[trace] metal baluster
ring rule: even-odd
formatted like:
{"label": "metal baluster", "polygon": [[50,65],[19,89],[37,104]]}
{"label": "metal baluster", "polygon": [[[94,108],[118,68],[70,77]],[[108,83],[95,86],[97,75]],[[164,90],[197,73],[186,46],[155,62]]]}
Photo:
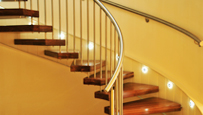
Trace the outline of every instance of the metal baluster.
{"label": "metal baluster", "polygon": [[73,50],[75,53],[75,0],[73,0]]}
{"label": "metal baluster", "polygon": [[107,79],[108,81],[107,72],[107,15],[105,15],[105,59],[106,63],[105,70],[106,82],[106,86],[107,84]]}
{"label": "metal baluster", "polygon": [[109,115],[114,115],[114,92],[113,88],[111,88],[110,95],[111,96],[110,103],[110,108],[111,114]]}
{"label": "metal baluster", "polygon": [[82,50],[83,52],[82,47],[82,0],[80,0],[80,59],[82,64],[83,57],[83,53]]}
{"label": "metal baluster", "polygon": [[87,46],[88,44],[87,51],[87,56],[88,66],[89,64],[89,0],[87,0]]}
{"label": "metal baluster", "polygon": [[[30,0],[30,10],[32,10],[32,0]],[[33,24],[33,18],[31,16],[31,24]]]}
{"label": "metal baluster", "polygon": [[[39,12],[39,0],[37,0],[37,8]],[[40,17],[39,19],[40,15],[38,18],[38,25],[40,25]]]}
{"label": "metal baluster", "polygon": [[[46,0],[44,0],[44,17],[45,25],[47,25],[47,22],[46,17],[47,19],[46,14]],[[45,39],[47,39],[47,32],[45,32]]]}
{"label": "metal baluster", "polygon": [[[102,79],[102,9],[100,7],[100,79]],[[101,86],[101,90],[102,92],[102,88]]]}
{"label": "metal baluster", "polygon": [[21,1],[17,2],[19,3],[19,10],[21,7]]}
{"label": "metal baluster", "polygon": [[24,1],[24,9],[26,9],[26,1]]}
{"label": "metal baluster", "polygon": [[53,6],[54,2],[53,1],[55,0],[52,0],[51,2],[52,12],[51,10],[52,14],[52,26],[53,30],[52,35],[52,39],[54,39],[54,4]]}
{"label": "metal baluster", "polygon": [[[59,39],[63,39],[61,37],[61,0],[59,0]],[[61,46],[59,46],[59,52],[61,52]]]}
{"label": "metal baluster", "polygon": [[[116,108],[116,115],[118,115],[118,104],[119,106],[118,99],[118,94],[119,96],[118,91],[118,79],[116,79],[115,86],[115,94]],[[117,61],[116,52],[116,29],[114,29],[114,68],[116,68],[116,59]]]}
{"label": "metal baluster", "polygon": [[96,33],[95,28],[96,28],[95,23],[95,2],[93,2],[93,30],[94,44],[94,78],[96,78],[96,39],[95,34],[96,36],[95,31]]}
{"label": "metal baluster", "polygon": [[68,21],[68,0],[66,0],[66,49],[67,53],[69,49],[68,48],[68,39],[69,41],[68,37],[69,38],[68,36],[69,32],[68,34],[69,29],[68,31],[68,24],[69,26]]}
{"label": "metal baluster", "polygon": [[[122,66],[120,72],[118,79],[118,84],[119,90],[118,88],[119,94],[118,96],[119,100],[119,115],[123,115],[123,79]],[[118,44],[118,54],[119,58],[121,58],[119,52],[120,48]],[[118,43],[119,45],[119,40]],[[116,58],[118,58],[117,56]]]}
{"label": "metal baluster", "polygon": [[121,93],[120,97],[121,99],[121,106],[120,110],[120,112],[121,110],[120,115],[123,115],[123,66],[122,64],[121,71],[121,91],[120,89]]}

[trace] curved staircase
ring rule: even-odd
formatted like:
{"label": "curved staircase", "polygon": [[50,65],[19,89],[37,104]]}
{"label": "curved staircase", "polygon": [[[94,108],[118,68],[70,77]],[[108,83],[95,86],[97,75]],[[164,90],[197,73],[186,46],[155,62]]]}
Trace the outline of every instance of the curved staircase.
{"label": "curved staircase", "polygon": [[[176,111],[180,111],[181,109],[181,105],[175,102],[168,100],[156,97],[150,97],[152,98],[147,98],[129,102],[123,104],[123,114],[126,115],[144,115],[156,113],[163,113]],[[106,79],[110,80],[111,75],[112,71],[108,70],[106,75],[104,70],[100,71],[100,67],[106,67],[106,61],[108,60],[102,60],[102,64],[100,60],[96,60],[96,63],[94,67],[94,61],[92,60],[74,60],[70,68],[72,72],[92,72],[96,68],[97,72],[95,77],[94,78],[94,74],[88,74],[88,76],[87,77],[83,79],[84,83],[84,85],[92,85],[101,86],[105,85]],[[137,83],[129,82],[123,84],[123,98],[128,98],[130,97],[143,95],[157,92],[159,91],[159,87],[157,86]],[[53,30],[52,26],[42,25],[12,25],[10,26],[0,26],[0,32],[52,32]],[[54,46],[65,46],[65,40],[55,39],[15,39],[14,44],[17,45],[33,45]],[[29,17],[39,17],[39,11],[30,10],[24,9],[0,9],[0,17],[5,18]],[[78,59],[79,57],[79,52],[73,52],[75,51],[70,52],[64,51],[55,51],[45,50],[44,55],[55,58],[60,59]],[[110,92],[99,91],[95,91],[95,98],[104,100],[105,101],[109,101],[110,99]],[[123,74],[123,80],[128,79],[134,77],[136,77],[133,72],[128,71],[124,71]],[[108,106],[109,107],[104,107],[104,110],[106,114],[110,114],[110,107]],[[1,0],[4,1],[17,1],[15,0]],[[102,79],[100,76],[102,71]],[[23,0],[21,1],[25,1],[27,0]]]}

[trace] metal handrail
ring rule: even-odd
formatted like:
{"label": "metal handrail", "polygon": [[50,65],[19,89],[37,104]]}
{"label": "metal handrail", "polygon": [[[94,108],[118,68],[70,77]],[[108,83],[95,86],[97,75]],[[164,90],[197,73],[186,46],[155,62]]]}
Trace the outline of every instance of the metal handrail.
{"label": "metal handrail", "polygon": [[118,75],[120,72],[122,66],[123,60],[124,46],[122,34],[118,25],[116,21],[112,15],[111,14],[106,8],[100,1],[101,0],[94,0],[99,6],[106,14],[108,16],[112,23],[115,27],[116,30],[118,34],[118,37],[120,41],[120,55],[118,61],[118,63],[116,67],[115,71],[112,76],[109,82],[106,86],[104,90],[105,92],[109,92],[109,91],[113,86],[115,82],[116,78],[117,80]]}
{"label": "metal handrail", "polygon": [[197,43],[200,47],[203,46],[203,41],[201,40],[196,36],[190,32],[176,25],[164,20],[159,18],[143,12],[127,7],[113,2],[108,0],[100,0],[100,1],[114,6],[120,8],[124,10],[126,10],[133,13],[140,15],[145,17],[156,21],[168,26],[177,30],[183,33],[191,38],[197,42]]}

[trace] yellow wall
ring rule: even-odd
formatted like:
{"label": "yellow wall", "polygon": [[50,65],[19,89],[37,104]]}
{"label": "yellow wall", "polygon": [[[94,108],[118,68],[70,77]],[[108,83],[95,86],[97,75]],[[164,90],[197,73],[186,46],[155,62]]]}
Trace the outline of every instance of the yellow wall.
{"label": "yellow wall", "polygon": [[[203,97],[202,99],[203,91],[202,77],[203,73],[202,69],[203,67],[203,49],[194,44],[194,41],[187,36],[173,29],[152,20],[148,23],[145,22],[145,18],[129,12],[107,5],[105,5],[112,13],[120,26],[122,30],[125,42],[125,55],[130,57],[138,61],[147,65],[160,73],[172,81],[180,87],[184,91],[203,109]],[[203,18],[202,11],[203,1],[199,0],[172,0],[168,1],[158,0],[149,1],[143,0],[139,1],[135,0],[130,0],[126,1],[120,0],[111,0],[113,1],[150,14],[164,19],[186,29],[190,31],[196,35],[201,39],[203,37],[202,32],[203,28],[203,24],[202,22]]]}
{"label": "yellow wall", "polygon": [[45,59],[8,47],[4,45],[0,45],[0,52],[1,56],[0,63],[0,93],[0,114],[3,115],[83,115],[103,115],[104,106],[108,106],[109,102],[97,99],[94,98],[94,92],[99,90],[100,87],[83,85],[83,78],[87,75],[83,73],[78,73],[70,72],[70,68],[66,66]]}
{"label": "yellow wall", "polygon": [[[149,24],[145,22],[144,18],[128,12],[106,5],[115,17],[121,27],[125,41],[125,55],[152,68],[176,84],[194,101],[201,107],[203,103],[202,94],[202,77],[203,73],[200,69],[203,68],[203,60],[202,62],[203,54],[202,55],[203,49],[194,44],[190,38],[166,26],[150,20]],[[5,114],[15,114],[20,111],[24,114],[22,110],[27,109],[36,108],[34,112],[47,112],[43,114],[49,114],[47,111],[52,109],[56,114],[58,110],[54,111],[53,106],[56,107],[54,104],[47,108],[45,108],[51,102],[58,103],[59,107],[64,107],[63,103],[67,98],[79,94],[76,92],[71,96],[66,92],[72,90],[68,88],[62,88],[66,83],[65,83],[57,88],[53,87],[51,83],[55,84],[55,81],[59,79],[54,79],[61,71],[66,74],[68,68],[58,64],[21,52],[19,56],[19,51],[2,46],[1,47],[1,55],[5,54],[5,60],[1,60],[3,64],[1,65],[4,71],[2,75],[3,82],[4,78],[8,83],[4,82],[1,83],[2,87],[1,90],[6,93],[2,99],[5,99],[1,107],[6,109],[2,109]],[[177,1],[175,0],[165,1],[159,0],[147,1],[143,1],[128,0],[127,2],[122,0],[114,0],[117,2],[122,4],[145,12],[157,16],[180,26],[190,31],[201,38],[202,37],[201,33],[203,25],[202,20],[202,10],[203,2],[200,0],[191,1],[187,0],[181,0]],[[14,46],[13,43],[13,38],[18,37],[25,38],[42,37],[44,34],[34,35],[31,33],[18,35],[17,33],[8,35],[13,37],[10,39],[5,38],[0,40],[2,42],[20,49],[24,49],[26,52],[30,52],[37,55],[43,55],[43,50],[48,48],[46,47],[41,47],[25,46]],[[48,92],[38,94],[39,100],[36,95],[33,97],[27,94],[30,98],[26,100],[27,95],[23,95],[29,90],[24,88],[26,86],[32,88],[33,84],[39,88],[38,85]],[[61,92],[58,93],[63,96],[57,94],[47,97],[43,96],[50,94],[51,90],[55,90],[53,93],[58,91],[62,87]],[[4,106],[7,102],[13,103],[18,102],[19,105],[13,105],[9,110],[8,105]],[[50,65],[60,67],[55,71],[49,70]],[[76,115],[81,113],[90,112],[84,108],[86,110],[76,111]],[[36,105],[26,105],[28,100],[36,103]],[[103,100],[101,106],[95,109],[101,109],[99,113],[103,113]],[[82,75],[79,79],[81,80],[79,90],[83,87],[82,82]],[[89,95],[93,93],[97,89],[94,89],[85,94]],[[36,65],[39,61],[40,59],[44,66],[40,66]],[[47,68],[45,73],[41,72],[41,68]],[[33,64],[35,65],[32,71],[29,67]],[[29,92],[38,91],[35,87]],[[49,77],[54,78],[50,81],[46,81]],[[16,65],[21,65],[23,68],[17,68]],[[46,75],[49,71],[55,72],[54,73]],[[13,69],[16,73],[8,73]],[[20,80],[16,78],[16,74],[20,76]],[[66,78],[65,78],[57,83],[64,82]],[[24,79],[28,81],[27,83],[23,84]],[[13,89],[13,87],[17,89],[22,88],[20,91]],[[50,85],[44,88],[45,83]],[[54,102],[53,98],[60,101]],[[6,23],[10,24],[10,22],[6,19]],[[14,96],[13,101],[11,97],[6,99],[5,98]],[[65,107],[69,107],[72,105],[68,104]],[[84,103],[81,108],[87,105]],[[34,83],[32,78],[36,78]],[[59,108],[63,112],[70,112],[65,110],[63,111]],[[85,31],[86,26],[82,27]],[[61,63],[67,64],[66,61]],[[33,74],[33,70],[38,72],[34,73]],[[14,23],[18,23],[18,21],[14,21]],[[90,86],[85,90],[89,90]],[[21,105],[21,101],[25,103]],[[83,19],[84,23],[87,20]],[[43,99],[43,104],[40,103]],[[41,18],[42,22],[43,24],[43,18]],[[73,100],[76,102],[77,98]],[[85,32],[83,36],[86,36]],[[5,61],[9,59],[9,62]],[[92,97],[89,101],[93,99]],[[87,107],[92,109],[92,107]],[[41,110],[46,109],[46,111]],[[55,60],[56,62],[60,61]],[[95,114],[97,113],[90,113]]]}

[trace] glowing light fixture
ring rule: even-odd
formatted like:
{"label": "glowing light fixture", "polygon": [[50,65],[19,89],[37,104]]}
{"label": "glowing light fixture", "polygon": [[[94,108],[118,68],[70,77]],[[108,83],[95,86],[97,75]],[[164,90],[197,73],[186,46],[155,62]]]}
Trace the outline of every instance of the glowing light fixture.
{"label": "glowing light fixture", "polygon": [[58,38],[65,39],[65,35],[64,32],[60,32],[62,33],[58,36],[60,37]]}
{"label": "glowing light fixture", "polygon": [[191,99],[189,103],[189,104],[191,108],[194,108],[195,104]]}
{"label": "glowing light fixture", "polygon": [[174,88],[173,87],[173,82],[169,81],[167,84],[167,87],[170,89]]}
{"label": "glowing light fixture", "polygon": [[142,68],[142,72],[145,74],[148,73],[148,67],[147,66],[143,66]]}
{"label": "glowing light fixture", "polygon": [[116,56],[116,61],[118,61],[119,57],[117,53]]}
{"label": "glowing light fixture", "polygon": [[89,50],[92,50],[94,47],[94,43],[92,42],[90,42],[88,46]]}
{"label": "glowing light fixture", "polygon": [[[0,6],[0,9],[6,9],[4,7]],[[0,1],[1,3],[1,0]]]}
{"label": "glowing light fixture", "polygon": [[[35,25],[37,23],[34,19],[33,21],[33,25]],[[29,25],[32,25],[31,21],[30,23],[29,21]]]}

